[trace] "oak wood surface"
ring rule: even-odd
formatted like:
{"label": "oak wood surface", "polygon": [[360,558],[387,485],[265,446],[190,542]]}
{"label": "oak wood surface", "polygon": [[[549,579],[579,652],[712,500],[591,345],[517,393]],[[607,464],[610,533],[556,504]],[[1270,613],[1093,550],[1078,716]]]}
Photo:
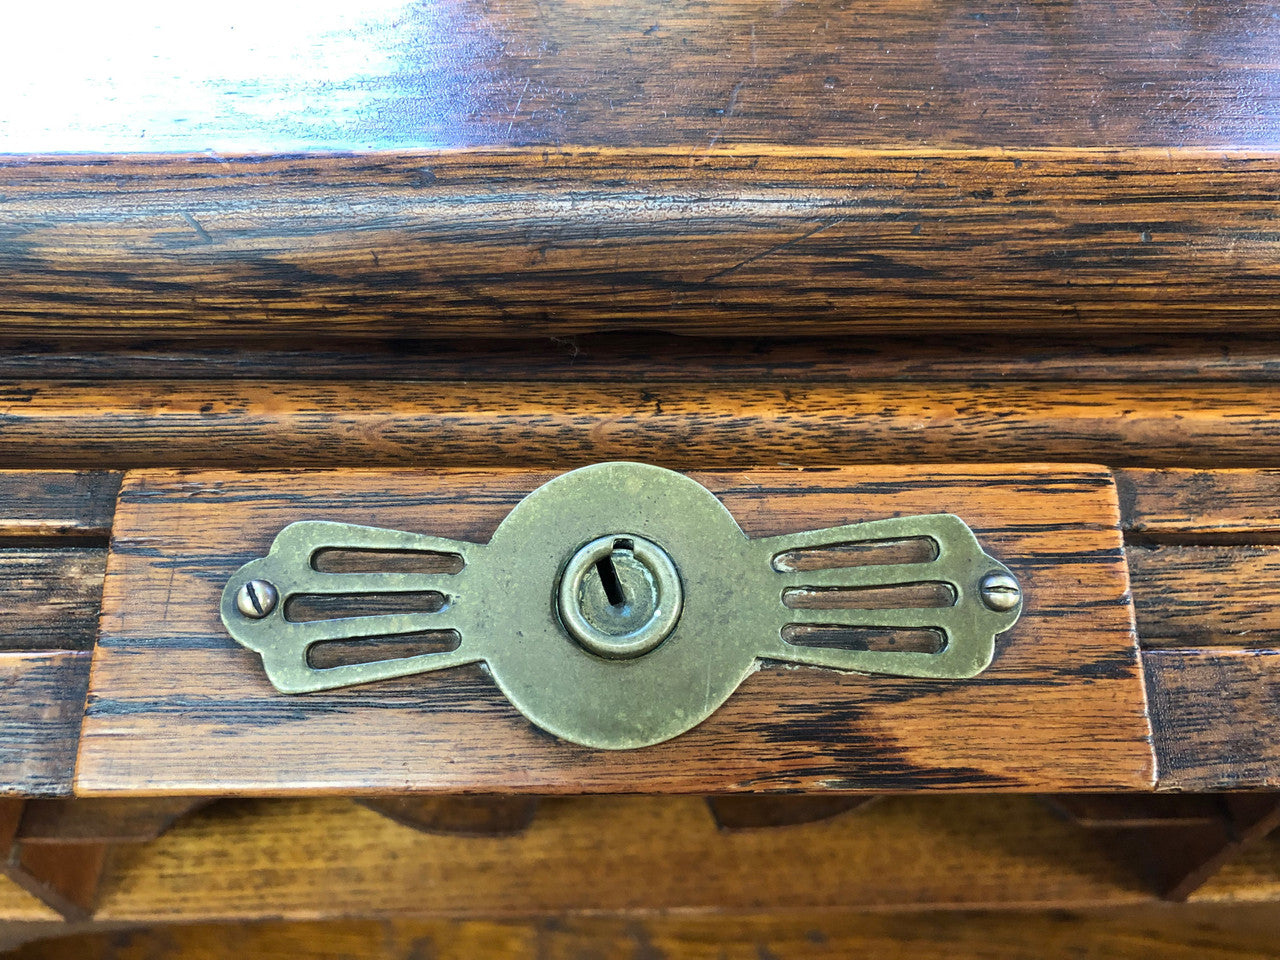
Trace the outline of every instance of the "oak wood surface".
{"label": "oak wood surface", "polygon": [[3,76],[14,102],[0,128],[0,151],[216,151],[281,152],[523,144],[682,145],[693,151],[728,143],[826,144],[1148,146],[1275,144],[1280,37],[1266,2],[1205,5],[1177,0],[1155,7],[1137,0],[950,2],[887,0],[861,5],[676,0],[604,5],[558,0],[503,0],[419,6],[392,0],[352,9],[342,4],[315,5],[303,22],[287,16],[285,6],[232,2],[194,17],[169,8],[148,8],[147,30],[96,9],[68,19],[52,8],[24,7],[10,24],[18,45]]}
{"label": "oak wood surface", "polygon": [[457,917],[529,916],[541,913],[677,910],[685,912],[856,907],[890,910],[995,906],[1078,906],[1148,902],[1153,898],[1127,867],[1029,798],[984,796],[898,797],[824,821],[778,829],[721,831],[700,798],[614,797],[548,799],[527,831],[513,836],[482,838],[429,834],[412,830],[340,799],[231,801],[186,819],[153,843],[120,848],[103,883],[98,921],[180,920],[411,914]]}
{"label": "oak wood surface", "polygon": [[635,459],[683,469],[764,464],[1023,462],[1102,462],[1112,465],[1262,466],[1280,463],[1280,386],[1272,384],[1204,384],[1192,396],[1179,384],[864,381],[856,377],[802,384],[762,377],[755,383],[693,383],[676,378],[650,379],[638,365],[631,378],[611,383],[478,382],[140,381],[108,384],[37,381],[0,385],[0,453],[26,465],[111,465],[119,467],[504,466],[512,462],[560,469],[608,459]]}
{"label": "oak wood surface", "polygon": [[1142,658],[1152,717],[1161,789],[1193,791],[1224,789],[1275,789],[1280,786],[1280,650],[1188,650],[1144,650]]}
{"label": "oak wood surface", "polygon": [[[695,798],[576,798],[549,800],[530,830],[520,835],[482,839],[419,833],[341,800],[226,801],[188,819],[154,843],[126,848],[108,867],[98,925],[279,918],[416,915],[459,917],[531,916],[603,910],[632,917],[671,905],[684,914],[850,909],[918,912],[922,909],[1116,906],[1149,902],[1154,895],[1139,884],[1131,868],[1026,797],[892,797],[865,810],[790,828],[726,833],[716,829],[703,802]],[[1280,898],[1280,841],[1272,837],[1227,866],[1192,898],[1202,905]],[[7,922],[52,914],[30,904],[0,880],[0,914]]]}
{"label": "oak wood surface", "polygon": [[[121,474],[99,470],[7,470],[0,470],[0,546],[11,545],[16,541],[66,545],[80,540],[105,542],[109,533]],[[11,462],[18,462],[23,458],[15,451],[10,451]]]}
{"label": "oak wood surface", "polygon": [[1280,834],[1273,829],[1266,837],[1255,843],[1221,866],[1216,874],[1189,899],[1193,902],[1226,901],[1260,903],[1280,899]]}
{"label": "oak wood surface", "polygon": [[78,737],[88,681],[89,651],[52,651],[48,652],[0,652],[0,793],[36,796],[62,796],[70,794]]}
{"label": "oak wood surface", "polygon": [[1116,471],[1141,641],[1161,790],[1268,789],[1280,784],[1280,753],[1273,748],[1280,717],[1280,699],[1276,695],[1280,647],[1271,621],[1277,595],[1270,568],[1280,527],[1275,470],[1131,469]]}
{"label": "oak wood surface", "polygon": [[0,539],[0,650],[90,650],[96,636],[107,550],[101,548],[5,549]]}
{"label": "oak wood surface", "polygon": [[[1267,541],[1276,530],[1273,471],[1235,470],[1190,471],[1129,469],[1118,472],[1130,534],[1180,544],[1186,540]],[[1135,599],[1140,619],[1140,635],[1145,646],[1195,646],[1211,636],[1216,644],[1266,646],[1270,634],[1235,635],[1227,625],[1242,620],[1266,626],[1270,609],[1267,583],[1211,572],[1223,555],[1219,549],[1189,548],[1163,555],[1206,560],[1203,569],[1194,562],[1183,563],[1173,583],[1147,578],[1152,569],[1145,550],[1130,548],[1129,558],[1137,573]],[[37,529],[61,531],[58,538],[91,532],[104,537],[110,500],[94,492],[104,487],[113,494],[119,475],[105,474],[0,473],[12,497],[6,501],[6,516],[25,511],[26,519],[38,520]],[[22,790],[26,775],[13,741],[5,789]],[[1225,779],[1224,785],[1257,783],[1260,772],[1255,763],[1240,781]],[[1192,685],[1191,691],[1169,690],[1169,697],[1217,696]],[[15,604],[3,611],[10,620],[27,614],[27,606]],[[1156,738],[1160,748],[1186,746],[1175,736]],[[1213,746],[1206,746],[1200,759],[1208,764],[1218,762]],[[85,679],[67,675],[72,690]],[[36,754],[49,750],[50,743],[35,746]],[[1237,735],[1246,740],[1250,735],[1247,724]],[[1164,683],[1163,675],[1149,677],[1151,684]],[[25,697],[20,686],[13,686],[14,697]],[[68,665],[87,670],[87,660]],[[36,632],[34,643],[51,634]],[[1242,547],[1244,553],[1261,553],[1254,548]],[[87,609],[82,624],[91,626]],[[1171,622],[1175,629],[1155,629]],[[51,596],[60,586],[50,582]],[[32,526],[24,526],[21,533],[30,534]]]}
{"label": "oak wood surface", "polygon": [[1127,553],[1139,634],[1144,647],[1180,646],[1280,647],[1280,545],[1228,546],[1168,546],[1146,547],[1129,545]]}
{"label": "oak wood surface", "polygon": [[[366,471],[271,474],[139,472],[128,475],[120,498],[77,776],[78,793],[308,792],[334,790],[371,794],[417,790],[550,793],[591,791],[702,792],[784,789],[867,791],[926,788],[976,789],[1138,789],[1151,785],[1151,758],[1112,483],[1107,471],[1049,465],[1017,468],[876,468],[697,474],[754,537],[893,515],[954,510],[1022,580],[1031,599],[1018,625],[1000,639],[995,664],[975,680],[957,684],[862,677],[817,670],[764,670],[751,677],[707,722],[671,742],[639,751],[594,751],[553,739],[531,727],[476,667],[303,697],[280,695],[267,683],[258,658],[226,636],[216,613],[223,582],[241,563],[264,552],[277,531],[291,520],[322,517],[484,541],[513,505],[550,475],[517,471],[408,472]],[[377,723],[353,726],[353,719],[376,715]]]}
{"label": "oak wood surface", "polygon": [[136,843],[155,838],[171,825],[177,817],[206,803],[201,798],[121,799],[90,800],[80,799],[8,799],[0,801],[0,874],[35,897],[69,921],[88,921],[97,904],[100,882],[116,842]]}
{"label": "oak wood surface", "polygon": [[1127,537],[1143,542],[1205,544],[1227,543],[1264,544],[1280,542],[1280,471],[1268,469],[1227,469],[1195,470],[1168,467],[1152,469],[1128,468],[1115,471]]}
{"label": "oak wood surface", "polygon": [[1280,954],[1273,937],[1280,914],[1274,904],[1181,907],[1176,910],[1139,906],[1083,911],[1032,911],[895,914],[799,911],[777,914],[641,917],[555,917],[518,921],[386,919],[163,925],[120,931],[81,933],[46,931],[47,940],[26,945],[12,954],[13,960],[163,960],[289,960],[301,956],[324,960],[681,960],[843,960],[854,956],[893,960],[1143,960],[1155,956],[1175,960],[1272,960]]}
{"label": "oak wood surface", "polygon": [[190,337],[246,343],[262,337],[525,336],[643,328],[680,333],[743,334],[954,331],[1272,330],[1277,326],[1279,173],[1270,152],[1213,149],[1007,150],[1004,136],[990,150],[806,148],[792,136],[785,147],[648,150],[597,148],[444,151],[323,157],[117,156],[0,157],[0,333],[44,337],[56,317],[57,335]]}
{"label": "oak wood surface", "polygon": [[[359,22],[318,9],[282,46],[263,42],[276,20],[211,10],[194,45],[172,21],[112,39],[118,17],[59,20],[64,42],[34,69],[9,56],[0,71],[18,108],[0,121],[0,150],[299,150],[392,147],[398,156],[11,157],[0,161],[0,336],[189,339],[196,345],[179,371],[161,375],[165,358],[124,361],[125,383],[74,384],[85,368],[0,359],[0,459],[27,467],[496,465],[507,459],[553,469],[618,455],[695,468],[762,463],[1072,459],[1133,468],[1276,467],[1274,372],[1264,339],[1277,325],[1276,29],[1268,5],[1117,2],[838,6],[686,3],[607,7],[506,0],[378,10]],[[1274,653],[1199,649],[1185,645],[1269,643],[1270,545],[1280,540],[1263,499],[1153,495],[1178,484],[1149,471],[1125,489],[1130,541],[1176,544],[1140,557],[1135,584],[1150,636],[1146,658],[1163,787],[1276,786]],[[872,333],[907,329],[999,340],[1013,331],[1253,331],[1254,343],[1180,379],[1190,355],[1159,346],[1120,373],[1104,339],[1088,376],[1075,377],[1070,347],[1046,359],[1027,348],[982,373],[959,345],[929,354],[927,385],[865,384],[870,371],[843,357],[808,367],[806,386],[759,381],[760,364],[739,363],[738,386],[707,389],[672,355],[660,384],[638,349],[632,380],[601,372],[550,390],[538,372],[476,386],[467,367],[434,362],[431,386],[395,383],[427,372],[298,350],[300,342],[417,338],[607,333],[639,328],[680,333]],[[166,572],[184,597],[206,598],[224,574],[191,533],[186,568],[153,562],[148,596],[162,623],[178,623],[164,670],[202,675],[200,634],[157,598]],[[199,383],[199,376],[246,376],[243,356],[199,366],[202,345],[279,343],[279,360],[242,385]],[[839,787],[868,790],[912,766],[915,788],[940,753],[919,743],[909,758],[881,757]],[[149,709],[155,732],[174,719],[154,704],[95,702],[99,733],[124,739]],[[21,779],[49,745],[39,733],[29,742],[21,713],[0,749]],[[165,789],[123,749],[97,769],[142,790]],[[1104,712],[1040,750],[1109,746]],[[1073,697],[1102,697],[1135,667],[1097,659],[1101,673],[1071,687]],[[1074,708],[1043,670],[1044,737]],[[476,672],[455,682],[458,728],[488,688]],[[64,708],[27,694],[14,701],[61,725],[62,749],[75,738]],[[921,369],[881,351],[872,364],[886,382]],[[794,731],[858,730],[866,711]],[[49,24],[53,8],[20,12],[16,34]],[[1015,707],[1001,704],[983,719],[1007,738]],[[178,716],[210,707],[192,683],[189,702],[164,700]],[[379,717],[413,711],[413,693],[396,690]],[[111,77],[77,45],[118,54]],[[77,528],[39,518],[35,535],[67,536]],[[243,707],[226,701],[198,744]],[[991,770],[962,771],[962,784],[992,786]],[[368,386],[316,388],[342,371]],[[281,743],[308,721],[280,714]],[[1111,716],[1134,720],[1142,706],[1124,698]],[[220,44],[221,59],[170,54]],[[191,743],[171,731],[139,748]],[[490,702],[481,722],[514,720]],[[668,885],[652,900],[685,906]],[[1019,896],[1044,892],[1022,875]],[[981,881],[956,902],[981,901]],[[0,536],[33,529],[23,517]],[[516,742],[522,756],[548,744]]]}

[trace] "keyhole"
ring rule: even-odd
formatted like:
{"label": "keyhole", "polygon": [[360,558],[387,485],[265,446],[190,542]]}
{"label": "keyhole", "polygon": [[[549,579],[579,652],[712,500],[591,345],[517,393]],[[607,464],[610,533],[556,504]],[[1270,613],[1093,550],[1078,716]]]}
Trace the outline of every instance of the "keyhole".
{"label": "keyhole", "polygon": [[679,575],[666,551],[642,537],[617,535],[599,538],[581,547],[570,559],[557,586],[557,603],[560,620],[567,633],[591,652],[608,659],[623,659],[643,655],[661,643],[675,627],[684,600]]}
{"label": "keyhole", "polygon": [[613,545],[613,551],[600,559],[596,565],[596,570],[609,603],[617,613],[623,613],[627,604],[626,594],[617,572],[613,559],[614,553],[624,550],[630,553],[633,549],[633,542],[626,540],[616,540]]}

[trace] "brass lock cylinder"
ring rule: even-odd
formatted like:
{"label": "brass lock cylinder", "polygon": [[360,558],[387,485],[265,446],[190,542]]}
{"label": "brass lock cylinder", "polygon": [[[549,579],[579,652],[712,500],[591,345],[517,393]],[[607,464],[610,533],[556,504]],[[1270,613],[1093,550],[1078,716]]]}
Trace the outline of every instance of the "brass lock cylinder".
{"label": "brass lock cylinder", "polygon": [[651,652],[671,634],[679,619],[684,597],[679,574],[669,555],[652,541],[626,533],[597,538],[580,548],[568,562],[561,577],[557,597],[558,616],[567,633],[590,652],[608,659],[630,659]]}

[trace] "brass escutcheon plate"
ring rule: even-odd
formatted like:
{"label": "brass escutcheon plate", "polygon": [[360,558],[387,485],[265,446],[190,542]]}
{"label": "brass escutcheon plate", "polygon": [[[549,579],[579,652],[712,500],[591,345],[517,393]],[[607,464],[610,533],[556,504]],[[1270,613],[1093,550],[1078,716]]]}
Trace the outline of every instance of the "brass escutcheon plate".
{"label": "brass escutcheon plate", "polygon": [[[985,553],[967,524],[952,514],[900,517],[767,538],[749,539],[719,499],[695,481],[677,472],[639,463],[613,462],[573,470],[533,491],[510,512],[487,545],[323,520],[292,523],[278,534],[267,556],[247,563],[228,581],[221,600],[221,618],[233,639],[261,655],[268,679],[280,692],[294,694],[349,686],[483,661],[504,694],[531,722],[560,738],[595,748],[626,749],[660,743],[694,727],[718,708],[763,659],[831,669],[933,679],[964,679],[982,672],[993,659],[995,637],[1016,623],[1024,602],[1017,581],[1006,567]],[[439,610],[302,621],[289,619],[289,599],[305,595],[336,596],[436,591],[445,598]],[[442,629],[457,632],[455,650],[329,667],[313,666],[309,652],[318,643],[399,636]],[[315,558],[328,550],[387,551],[456,555],[462,566],[457,573],[323,572]],[[796,628],[935,631],[941,643],[935,652],[804,645],[793,637]],[[803,569],[788,559],[797,552],[914,540],[928,545],[925,560]],[[933,584],[949,601],[927,606],[797,606],[793,598],[805,592],[857,598],[859,591]]]}

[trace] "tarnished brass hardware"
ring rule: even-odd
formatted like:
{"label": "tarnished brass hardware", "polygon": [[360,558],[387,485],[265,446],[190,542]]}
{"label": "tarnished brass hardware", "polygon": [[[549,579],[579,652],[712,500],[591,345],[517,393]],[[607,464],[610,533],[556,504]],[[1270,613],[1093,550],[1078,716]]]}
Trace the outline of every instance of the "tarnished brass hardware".
{"label": "tarnished brass hardware", "polygon": [[[693,728],[719,707],[762,660],[927,679],[962,679],[981,673],[993,658],[995,637],[1017,622],[1024,598],[1009,569],[985,554],[963,520],[948,514],[893,518],[755,540],[748,538],[718,498],[685,475],[639,463],[603,463],[566,473],[534,491],[514,508],[486,545],[344,523],[302,521],[283,528],[266,556],[244,565],[224,588],[220,615],[233,638],[261,655],[269,681],[286,694],[331,689],[484,661],[504,694],[534,724],[564,739],[592,747],[622,749],[655,744]],[[428,631],[454,631],[461,638],[455,649],[371,662],[315,667],[308,650],[319,643],[391,637]],[[444,596],[437,610],[325,619],[290,620],[290,600],[297,596],[430,593]],[[456,555],[463,566],[455,573],[320,572],[315,558],[330,550]],[[942,639],[937,652],[803,645],[791,633],[806,626],[877,630],[935,631]],[[851,599],[869,590],[932,584],[950,602],[888,608]],[[861,545],[924,543],[926,550],[903,561],[854,565]],[[794,602],[799,593],[826,597],[818,607]],[[834,560],[812,569],[828,547]]]}
{"label": "tarnished brass hardware", "polygon": [[682,588],[678,572],[665,550],[648,540],[634,535],[614,534],[589,542],[575,553],[562,573],[557,594],[557,611],[561,622],[572,637],[588,650],[606,658],[625,659],[646,654],[663,641],[676,626],[682,607]]}

